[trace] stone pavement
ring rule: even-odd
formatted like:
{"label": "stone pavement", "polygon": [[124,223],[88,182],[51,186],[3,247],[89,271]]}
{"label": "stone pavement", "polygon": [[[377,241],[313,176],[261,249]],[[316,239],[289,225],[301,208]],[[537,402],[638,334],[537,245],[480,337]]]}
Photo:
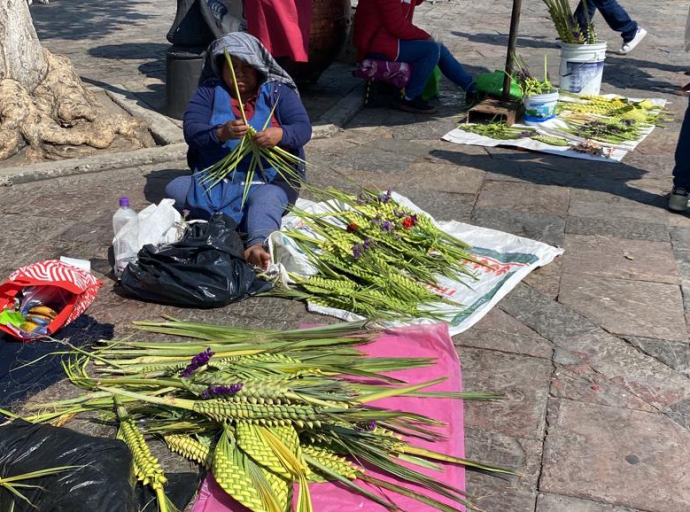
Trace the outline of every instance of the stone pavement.
{"label": "stone pavement", "polygon": [[[505,149],[452,145],[438,139],[456,124],[461,95],[447,82],[442,83],[442,107],[436,116],[424,117],[383,109],[365,109],[335,137],[312,141],[307,152],[314,167],[309,179],[316,184],[350,187],[352,181],[397,189],[438,218],[470,222],[565,247],[565,256],[533,274],[474,328],[454,338],[462,362],[466,388],[500,391],[506,396],[500,403],[466,404],[468,456],[515,468],[524,476],[514,484],[470,473],[467,488],[483,509],[496,512],[681,512],[690,510],[690,349],[688,338],[690,296],[690,218],[664,211],[678,130],[686,100],[675,92],[690,79],[684,75],[690,60],[682,51],[687,4],[672,0],[626,3],[629,11],[650,33],[629,57],[608,56],[602,91],[669,99],[675,119],[654,133],[620,164],[600,164]],[[62,255],[90,259],[96,272],[106,283],[94,305],[64,336],[91,338],[109,333],[122,334],[129,321],[171,314],[181,318],[278,328],[324,319],[307,313],[302,304],[278,299],[253,299],[214,311],[181,310],[127,300],[114,288],[105,256],[110,241],[111,217],[119,196],[129,194],[137,209],[161,199],[166,181],[187,171],[183,159],[165,163],[35,182],[0,189],[1,255],[0,276],[33,261]],[[149,0],[134,2],[111,0],[86,5],[75,0],[55,0],[48,6],[32,6],[41,38],[49,49],[68,53],[85,79],[93,83],[122,84],[154,108],[161,105],[165,34],[172,19],[172,8]],[[511,2],[438,1],[420,6],[418,22],[441,36],[473,73],[503,67]],[[529,0],[523,4],[519,53],[538,70],[545,53],[555,77],[559,53],[542,2]],[[321,87],[341,95],[351,84],[346,66],[338,65]],[[617,36],[599,23],[599,38],[618,44]],[[313,104],[331,104],[322,98]]]}

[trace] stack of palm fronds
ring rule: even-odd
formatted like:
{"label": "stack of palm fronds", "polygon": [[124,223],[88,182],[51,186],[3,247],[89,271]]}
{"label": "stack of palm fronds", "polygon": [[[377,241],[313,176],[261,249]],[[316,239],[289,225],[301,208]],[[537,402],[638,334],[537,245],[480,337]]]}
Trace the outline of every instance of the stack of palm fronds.
{"label": "stack of palm fronds", "polygon": [[597,36],[588,14],[587,5],[586,0],[583,0],[584,14],[586,22],[586,26],[582,27],[575,18],[572,11],[568,0],[543,0],[560,38],[563,43],[572,44],[595,44],[597,41]]}
{"label": "stack of palm fronds", "polygon": [[469,253],[469,246],[438,228],[431,218],[422,213],[413,211],[396,200],[390,191],[381,193],[366,189],[356,197],[334,188],[317,191],[325,201],[319,203],[320,211],[308,211],[293,208],[291,213],[301,221],[302,227],[281,232],[282,236],[286,237],[306,255],[315,272],[311,277],[289,274],[296,287],[289,288],[278,283],[271,293],[280,296],[307,300],[314,304],[343,309],[371,319],[406,320],[417,318],[447,319],[448,313],[439,309],[440,305],[449,304],[457,308],[458,304],[443,297],[439,290],[438,277],[443,276],[456,280],[476,278],[468,266],[481,264]]}
{"label": "stack of palm fronds", "polygon": [[561,118],[566,119],[573,116],[579,116],[606,117],[618,122],[633,122],[639,125],[650,125],[657,126],[662,125],[669,115],[665,108],[648,99],[635,101],[621,96],[611,96],[577,95],[571,94],[562,96],[557,106],[557,110]]}
{"label": "stack of palm fronds", "polygon": [[[307,164],[303,160],[289,152],[277,146],[268,148],[260,146],[255,142],[256,129],[250,125],[247,119],[240,93],[238,88],[233,64],[227,50],[225,50],[225,57],[232,75],[235,95],[239,102],[242,118],[248,129],[238,146],[225,157],[213,165],[200,171],[204,176],[201,182],[207,184],[211,188],[227,178],[236,170],[242,161],[249,157],[249,162],[244,182],[242,205],[246,202],[251,185],[254,180],[257,170],[263,175],[265,167],[272,167],[285,180],[289,182],[298,178],[296,171],[298,166]],[[269,125],[277,105],[276,101],[263,128],[264,129]]]}
{"label": "stack of palm fronds", "polygon": [[[366,490],[359,482],[367,482],[385,490],[411,497],[443,511],[458,510],[407,486],[412,483],[459,504],[467,504],[462,491],[416,469],[441,469],[437,462],[460,464],[485,472],[510,472],[414,446],[411,439],[439,440],[438,422],[418,414],[378,408],[367,404],[377,399],[404,395],[434,398],[495,399],[495,395],[483,393],[423,392],[439,380],[410,386],[386,374],[395,371],[432,365],[429,358],[367,358],[356,346],[373,340],[378,334],[359,322],[291,331],[254,330],[173,320],[161,323],[137,322],[139,330],[184,337],[185,341],[140,342],[131,340],[103,341],[101,348],[92,354],[76,349],[66,370],[72,382],[90,392],[79,398],[41,405],[40,412],[27,420],[61,423],[84,411],[101,411],[120,423],[119,435],[133,450],[136,476],[157,491],[161,510],[171,510],[161,490],[166,481],[162,469],[145,444],[143,434],[160,436],[172,450],[212,470],[220,487],[254,512],[284,512],[292,510],[293,482],[298,484],[297,512],[311,511],[309,482],[336,481],[391,510],[397,508],[387,497]],[[365,466],[396,477],[398,483],[391,483],[372,476]]]}

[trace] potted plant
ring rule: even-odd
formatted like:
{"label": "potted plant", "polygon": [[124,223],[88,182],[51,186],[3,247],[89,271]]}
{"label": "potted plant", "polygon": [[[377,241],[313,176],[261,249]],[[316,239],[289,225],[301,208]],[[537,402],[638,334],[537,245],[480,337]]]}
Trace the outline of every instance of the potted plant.
{"label": "potted plant", "polygon": [[547,64],[547,59],[544,55],[544,77],[540,80],[533,75],[522,58],[514,58],[516,70],[516,80],[521,90],[523,103],[525,108],[525,120],[526,124],[540,123],[555,117],[556,111],[556,107],[559,96],[559,89],[552,85],[548,77]]}

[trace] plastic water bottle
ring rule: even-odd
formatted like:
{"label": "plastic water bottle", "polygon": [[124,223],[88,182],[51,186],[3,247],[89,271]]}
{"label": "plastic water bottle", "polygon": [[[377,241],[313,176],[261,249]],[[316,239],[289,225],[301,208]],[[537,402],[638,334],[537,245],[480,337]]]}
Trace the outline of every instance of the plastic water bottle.
{"label": "plastic water bottle", "polygon": [[120,208],[116,212],[113,217],[113,231],[116,236],[126,225],[126,231],[119,237],[115,239],[113,247],[115,262],[114,272],[119,279],[127,265],[131,262],[136,261],[137,257],[138,227],[138,216],[136,212],[130,208],[128,197],[122,197],[119,201]]}

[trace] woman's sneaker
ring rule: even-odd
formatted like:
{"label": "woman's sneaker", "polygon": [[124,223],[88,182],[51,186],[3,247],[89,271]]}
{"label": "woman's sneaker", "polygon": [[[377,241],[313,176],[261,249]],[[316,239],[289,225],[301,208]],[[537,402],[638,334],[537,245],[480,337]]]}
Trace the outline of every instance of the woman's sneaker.
{"label": "woman's sneaker", "polygon": [[428,102],[424,100],[419,96],[411,100],[407,100],[406,98],[399,99],[396,104],[398,108],[404,111],[419,114],[433,114],[438,110]]}
{"label": "woman's sneaker", "polygon": [[688,192],[685,188],[679,187],[674,187],[669,198],[668,209],[674,212],[684,212],[688,210],[688,201],[690,198]]}

